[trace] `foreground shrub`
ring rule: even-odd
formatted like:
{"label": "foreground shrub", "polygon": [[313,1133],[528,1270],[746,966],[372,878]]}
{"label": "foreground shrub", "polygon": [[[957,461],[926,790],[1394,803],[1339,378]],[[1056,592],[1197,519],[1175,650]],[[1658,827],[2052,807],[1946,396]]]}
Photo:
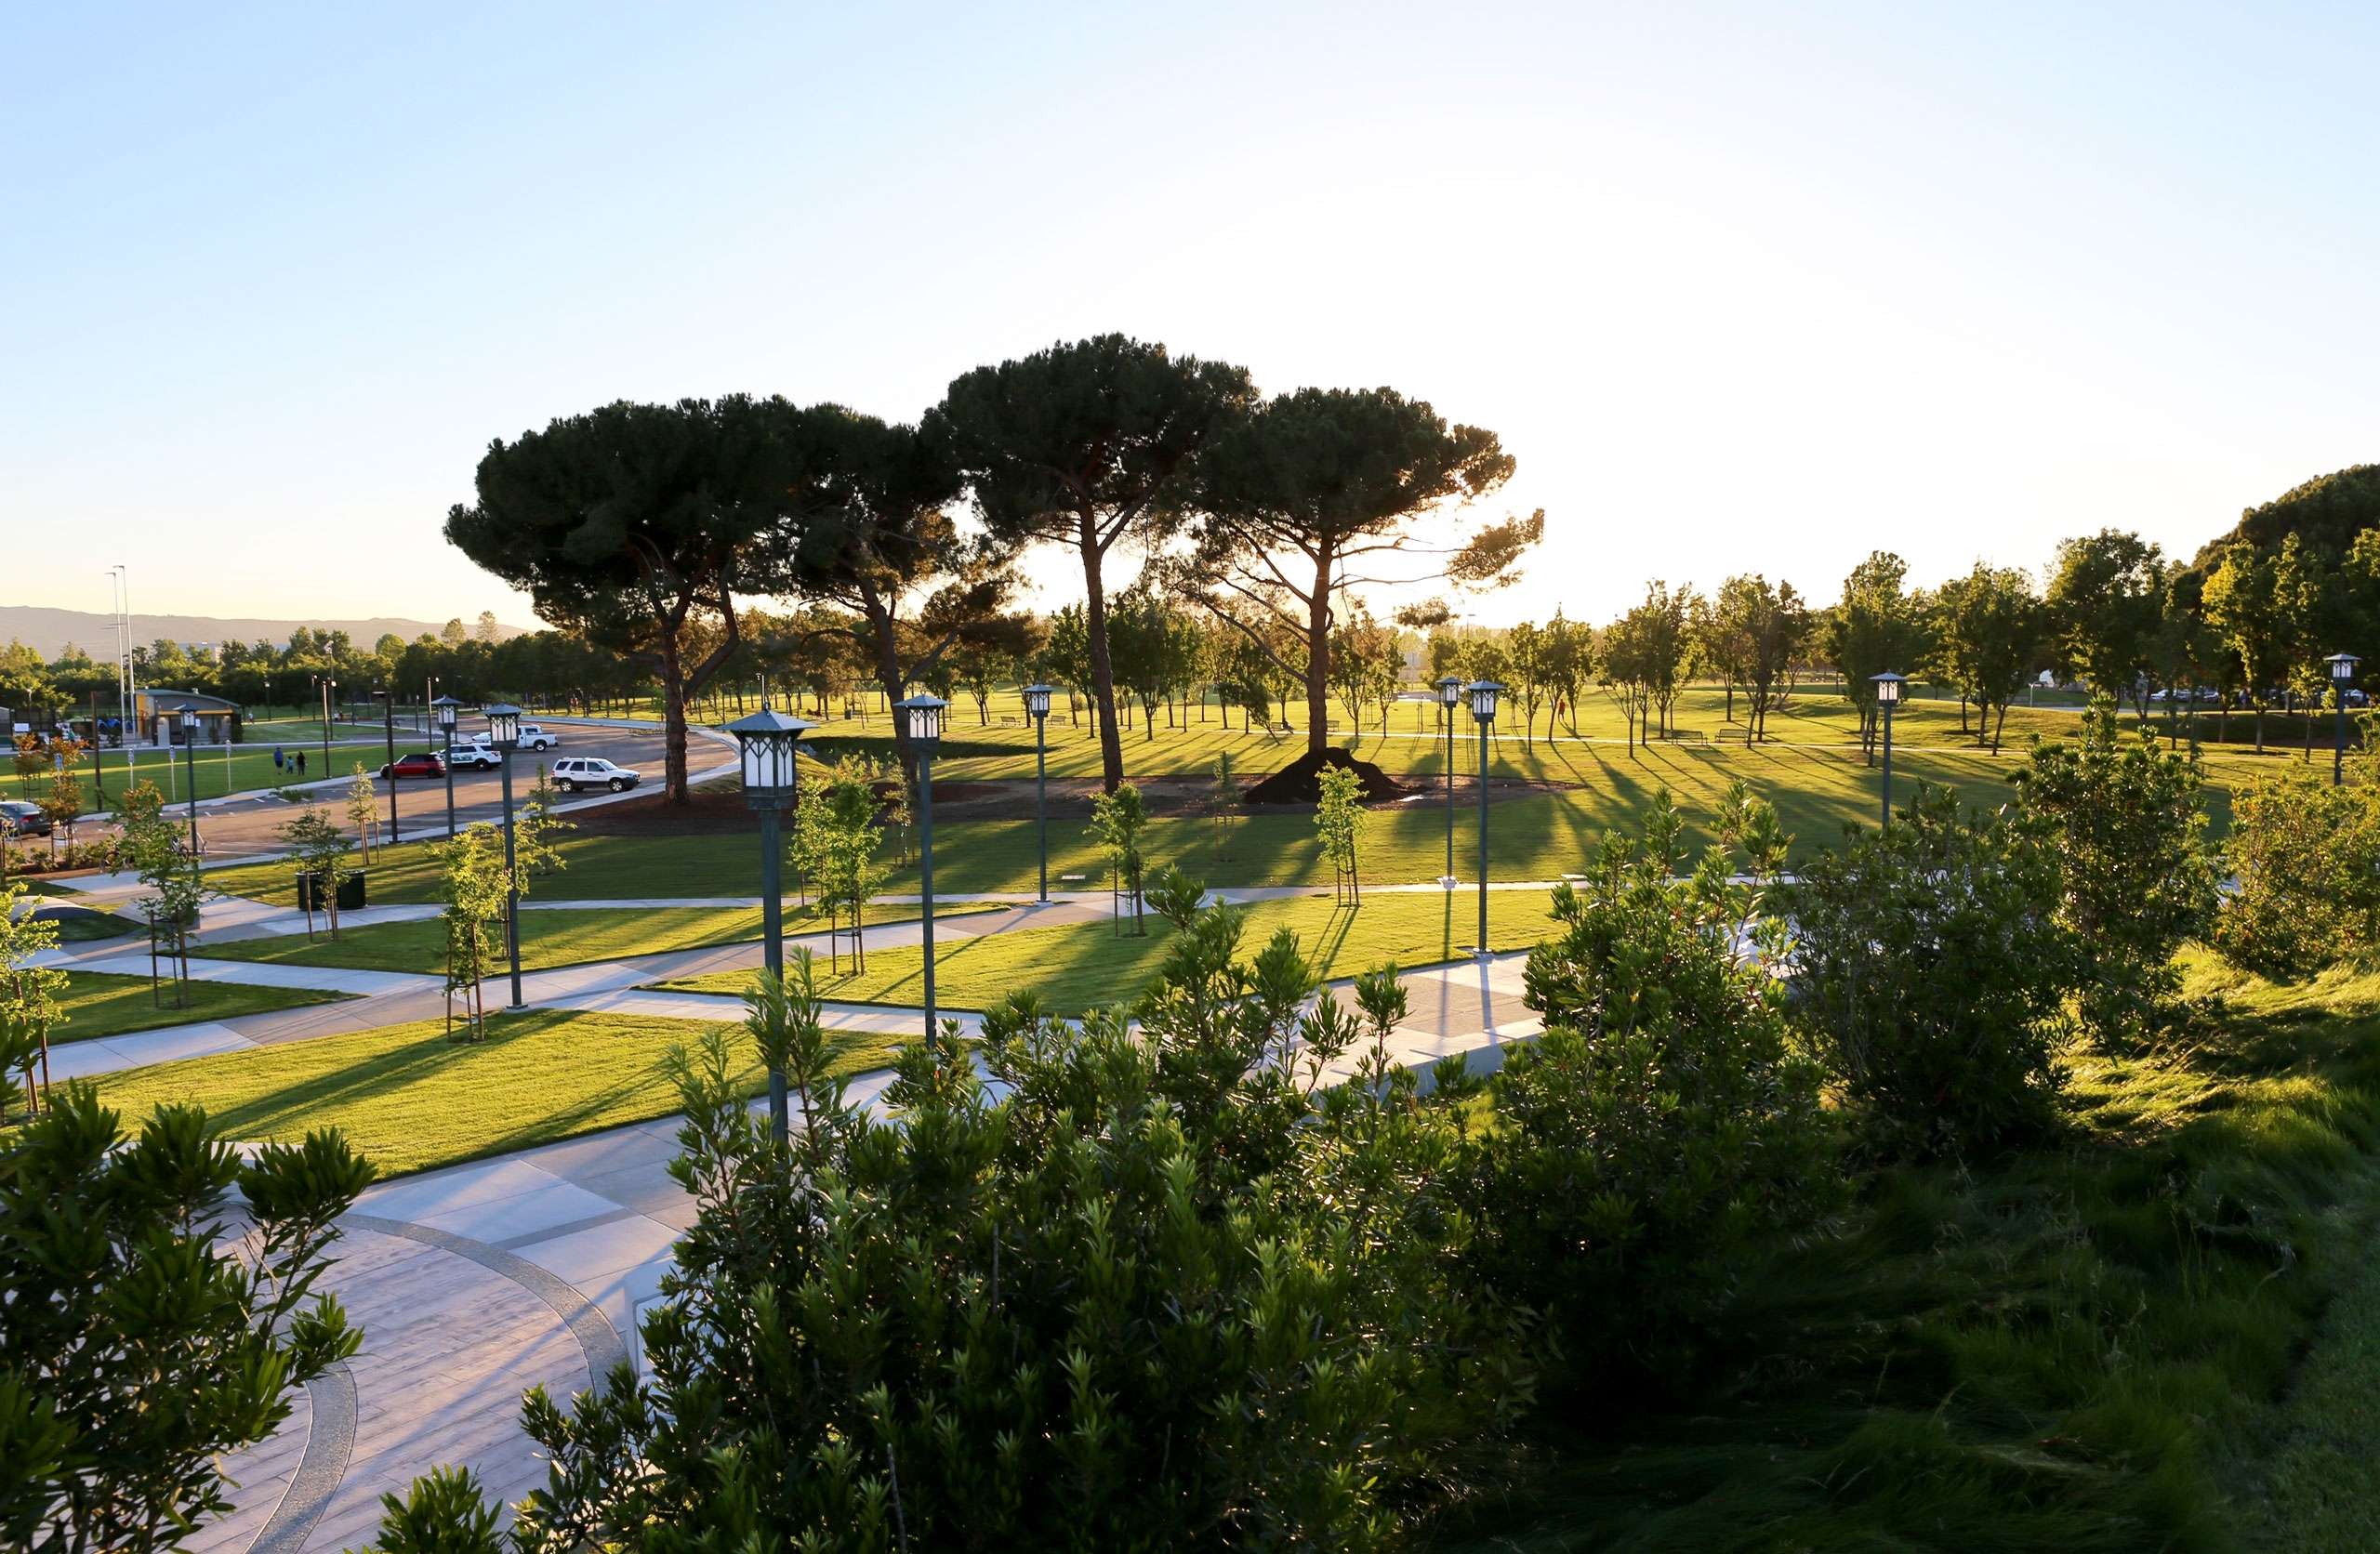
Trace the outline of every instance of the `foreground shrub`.
{"label": "foreground shrub", "polygon": [[2042,1131],[2054,1122],[2063,1073],[2054,1055],[2064,1034],[2064,1003],[2080,977],[2073,937],[2060,922],[2064,887],[2057,856],[2039,823],[2021,815],[1963,814],[1950,790],[1922,786],[1915,800],[1882,833],[1855,832],[1842,849],[1818,856],[1800,876],[1794,904],[1797,936],[1792,958],[1805,1013],[1831,1069],[1864,1112],[1871,1136],[1893,1151],[1914,1153],[1993,1148]]}
{"label": "foreground shrub", "polygon": [[2077,739],[2038,744],[2016,779],[2023,810],[2042,822],[2059,861],[2063,893],[2058,919],[2074,935],[2081,956],[2078,1007],[2084,1028],[2105,1051],[2117,1052],[2137,1045],[2165,1027],[2175,1005],[2181,977],[2174,955],[2211,922],[2217,900],[2216,876],[2200,800],[2202,774],[2196,753],[2166,752],[2145,726],[2128,738],[2119,732],[2113,703],[2100,700],[2082,717]]}
{"label": "foreground shrub", "polygon": [[1749,1239],[1805,1219],[1831,1195],[1831,1132],[1819,1106],[1820,1070],[1794,1044],[1772,967],[1783,949],[1784,927],[1766,908],[1787,844],[1772,809],[1736,787],[1729,796],[1723,829],[1743,848],[1754,885],[1731,884],[1729,849],[1712,847],[1686,879],[1676,880],[1683,823],[1666,793],[1657,795],[1642,838],[1606,836],[1583,882],[1554,890],[1555,936],[1531,953],[1527,970],[1527,1001],[1546,1021],[1540,1043],[1513,1050],[1495,1084],[1500,1126],[1482,1142],[1483,1282],[1551,1309],[1573,1359],[1588,1365],[1623,1343],[1688,1339],[1710,1297],[1724,1293],[1731,1258]]}
{"label": "foreground shrub", "polygon": [[[91,1086],[76,1084],[0,1152],[0,1548],[61,1550],[177,1547],[194,1527],[231,1509],[219,1456],[264,1440],[289,1416],[291,1393],[353,1351],[360,1340],[333,1297],[312,1297],[341,1215],[369,1180],[370,1171],[336,1133],[311,1134],[302,1146],[264,1145],[246,1166],[195,1108],[161,1108],[131,1140]],[[236,1182],[248,1206],[246,1236],[218,1244],[232,1220],[227,1192]]]}
{"label": "foreground shrub", "polygon": [[2217,918],[2215,945],[2234,965],[2277,980],[2303,977],[2380,944],[2380,775],[2368,757],[2350,765],[2350,781],[2338,787],[2316,769],[2295,764],[2247,783],[2234,794],[2228,859],[2238,882]]}
{"label": "foreground shrub", "polygon": [[[749,1027],[787,1070],[799,1123],[786,1146],[774,1144],[747,1105],[723,1036],[680,1063],[688,1116],[677,1174],[701,1205],[661,1307],[643,1323],[650,1383],[618,1373],[569,1413],[533,1393],[525,1423],[556,1461],[553,1483],[522,1509],[525,1547],[1078,1548],[1385,1545],[1465,1442],[1527,1402],[1529,1389],[1493,1299],[1454,1284],[1469,1227],[1447,1184],[1462,1157],[1453,1101],[1423,1100],[1411,1076],[1388,1073],[1379,1042],[1405,1011],[1393,974],[1365,979],[1357,1016],[1316,994],[1316,975],[1286,934],[1240,965],[1240,915],[1197,909],[1197,887],[1171,879],[1154,897],[1178,927],[1137,1030],[1115,1010],[1070,1026],[1021,997],[987,1016],[982,1057],[996,1090],[951,1044],[907,1053],[887,1098],[903,1113],[897,1126],[854,1110],[834,1079],[807,959],[784,986],[758,985]],[[382,1536],[392,1549],[470,1545],[467,1496],[451,1476],[394,1508]],[[1353,1083],[1327,1088],[1328,1065],[1357,1059]]]}

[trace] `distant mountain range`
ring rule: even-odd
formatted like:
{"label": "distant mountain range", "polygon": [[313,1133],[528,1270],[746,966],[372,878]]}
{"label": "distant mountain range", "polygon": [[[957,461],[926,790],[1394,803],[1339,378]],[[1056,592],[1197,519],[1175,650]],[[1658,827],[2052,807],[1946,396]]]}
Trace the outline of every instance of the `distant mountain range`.
{"label": "distant mountain range", "polygon": [[[347,632],[352,640],[367,649],[385,634],[394,634],[410,642],[425,633],[437,635],[445,623],[400,618],[283,620],[135,613],[131,618],[134,639],[144,644],[163,639],[184,644],[265,640],[284,644],[298,626]],[[72,643],[104,661],[116,648],[112,618],[103,613],[42,607],[0,605],[0,643],[14,639],[22,642],[47,660]],[[499,625],[500,638],[522,635],[524,628]],[[475,619],[465,619],[466,628],[475,627]]]}

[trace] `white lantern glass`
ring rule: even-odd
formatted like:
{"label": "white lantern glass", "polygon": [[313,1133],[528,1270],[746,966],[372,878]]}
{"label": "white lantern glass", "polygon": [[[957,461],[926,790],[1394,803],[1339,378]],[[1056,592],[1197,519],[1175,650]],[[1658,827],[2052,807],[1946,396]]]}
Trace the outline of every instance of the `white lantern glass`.
{"label": "white lantern glass", "polygon": [[1895,705],[1901,699],[1904,676],[1892,672],[1884,672],[1870,677],[1876,689],[1877,699],[1880,705]]}
{"label": "white lantern glass", "polygon": [[1489,680],[1473,681],[1467,688],[1474,718],[1481,723],[1491,722],[1496,716],[1499,697],[1505,688],[1501,683]]}
{"label": "white lantern glass", "polygon": [[2360,665],[2360,659],[2357,655],[2343,652],[2330,656],[2326,661],[2329,667],[2330,677],[2334,683],[2344,686],[2354,678]]}
{"label": "white lantern glass", "polygon": [[904,717],[906,734],[911,744],[931,755],[942,735],[943,715],[947,704],[943,699],[928,694],[918,694],[893,705]]}
{"label": "white lantern glass", "polygon": [[1435,682],[1439,700],[1444,706],[1451,708],[1461,704],[1463,696],[1465,683],[1460,677],[1448,675]]}
{"label": "white lantern glass", "polygon": [[516,747],[522,711],[518,706],[506,704],[495,704],[483,708],[490,742],[499,749],[509,751]]}
{"label": "white lantern glass", "polygon": [[1049,713],[1054,688],[1047,684],[1036,683],[1023,687],[1022,695],[1027,715],[1037,718],[1045,718]]}

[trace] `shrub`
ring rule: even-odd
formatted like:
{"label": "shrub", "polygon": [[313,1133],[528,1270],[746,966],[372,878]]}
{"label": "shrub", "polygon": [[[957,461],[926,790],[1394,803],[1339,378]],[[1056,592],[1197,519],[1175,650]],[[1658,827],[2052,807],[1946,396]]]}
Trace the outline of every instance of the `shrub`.
{"label": "shrub", "polygon": [[2054,1121],[2064,1073],[2056,1058],[2068,994],[2080,978],[2073,937],[2059,920],[2064,902],[2058,860],[2041,822],[2019,814],[1963,814],[1950,791],[1922,785],[1914,801],[1880,834],[1855,830],[1842,850],[1821,855],[1801,873],[1794,903],[1797,935],[1792,962],[1823,1054],[1851,1097],[1866,1108],[1872,1136],[1890,1149],[1917,1153],[1995,1147],[2046,1129]]}
{"label": "shrub", "polygon": [[[522,1508],[523,1547],[769,1547],[822,1549],[1381,1546],[1461,1442],[1529,1395],[1494,1301],[1452,1284],[1464,1220],[1448,1188],[1461,1155],[1452,1101],[1424,1101],[1411,1075],[1389,1075],[1379,1039],[1404,1012],[1393,974],[1366,980],[1358,1018],[1326,998],[1293,941],[1282,935],[1242,964],[1238,913],[1197,908],[1198,887],[1172,877],[1154,893],[1179,927],[1136,1026],[1114,1009],[1073,1027],[1018,997],[986,1016],[983,1058],[998,1094],[950,1041],[908,1051],[887,1099],[904,1113],[897,1126],[849,1107],[834,1079],[809,960],[749,994],[753,1036],[787,1073],[797,1126],[781,1148],[748,1110],[723,1035],[676,1062],[689,1113],[676,1173],[700,1205],[660,1306],[642,1325],[651,1382],[618,1372],[569,1414],[533,1393],[525,1423],[554,1458],[553,1482]],[[426,1548],[456,1513],[451,1486],[395,1506],[387,1536]],[[1369,1039],[1355,1082],[1325,1092],[1325,1065]]]}
{"label": "shrub", "polygon": [[2173,955],[2211,922],[2219,892],[2200,801],[2202,770],[2196,753],[2168,753],[2145,726],[2129,738],[2119,733],[2113,703],[2102,699],[2082,716],[2077,740],[2037,744],[2016,780],[2024,810],[2043,822],[2057,853],[2062,877],[2061,923],[2073,933],[2082,955],[2079,1008],[2084,1027],[2106,1051],[2120,1051],[2160,1030],[2177,997],[2181,979]]}
{"label": "shrub", "polygon": [[2369,954],[2380,939],[2380,776],[2368,757],[2355,763],[2353,780],[2335,787],[2314,769],[2294,765],[2246,784],[2234,795],[2228,858],[2238,882],[2217,917],[2215,945],[2234,964],[2266,976],[2284,980],[2307,976],[2351,955]]}
{"label": "shrub", "polygon": [[1552,1309],[1573,1357],[1589,1364],[1628,1342],[1685,1337],[1724,1291],[1730,1255],[1748,1238],[1805,1218],[1830,1196],[1831,1132],[1820,1106],[1821,1070],[1795,1047],[1772,965],[1783,950],[1783,926],[1766,909],[1787,843],[1771,808],[1736,785],[1728,797],[1723,829],[1747,853],[1752,884],[1731,883],[1729,849],[1712,847],[1685,879],[1677,878],[1684,823],[1665,792],[1656,794],[1642,836],[1606,836],[1583,882],[1554,891],[1555,934],[1529,955],[1527,1000],[1546,1021],[1540,1042],[1510,1051],[1494,1087],[1501,1125],[1480,1145],[1484,1283]]}
{"label": "shrub", "polygon": [[[265,1439],[288,1416],[290,1394],[354,1350],[360,1339],[333,1297],[312,1296],[343,1214],[372,1175],[337,1133],[311,1133],[301,1146],[263,1145],[246,1166],[195,1108],[160,1108],[129,1141],[90,1086],[78,1084],[0,1152],[0,1547],[47,1550],[178,1547],[198,1523],[230,1510],[219,1456]],[[246,1205],[245,1235],[231,1239],[227,1191],[236,1183]]]}

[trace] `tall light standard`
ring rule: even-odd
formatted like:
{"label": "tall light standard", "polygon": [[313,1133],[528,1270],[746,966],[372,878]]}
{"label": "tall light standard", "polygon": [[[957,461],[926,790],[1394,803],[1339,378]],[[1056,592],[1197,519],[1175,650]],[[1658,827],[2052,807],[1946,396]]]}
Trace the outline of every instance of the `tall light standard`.
{"label": "tall light standard", "polygon": [[2335,701],[2334,779],[2334,786],[2343,784],[2344,753],[2347,739],[2345,717],[2347,691],[2360,665],[2360,658],[2352,653],[2339,652],[2325,660],[2334,688]]}
{"label": "tall light standard", "polygon": [[1038,837],[1039,869],[1038,901],[1048,902],[1046,780],[1046,725],[1054,687],[1038,682],[1022,688],[1022,696],[1026,712],[1035,721],[1037,732],[1037,823]]}
{"label": "tall light standard", "polygon": [[483,708],[490,741],[499,752],[506,871],[508,887],[507,937],[511,994],[510,1009],[518,1010],[524,1007],[519,953],[517,870],[515,861],[514,812],[510,761],[517,745],[522,709],[514,705],[498,703]]}
{"label": "tall light standard", "polygon": [[190,854],[192,861],[193,873],[197,873],[200,846],[198,823],[195,765],[195,748],[200,721],[197,705],[193,703],[183,705],[179,710],[185,757]]}
{"label": "tall light standard", "polygon": [[1446,889],[1452,890],[1458,884],[1454,869],[1455,815],[1454,778],[1455,746],[1455,710],[1463,703],[1464,682],[1459,676],[1448,675],[1435,682],[1446,742],[1446,756],[1443,770],[1447,793],[1446,814],[1446,867],[1439,883]]}
{"label": "tall light standard", "polygon": [[1478,729],[1480,761],[1478,923],[1475,954],[1485,961],[1489,955],[1488,883],[1489,869],[1488,791],[1491,726],[1496,715],[1499,697],[1504,687],[1501,682],[1482,679],[1464,687]]}
{"label": "tall light standard", "polygon": [[401,840],[398,819],[397,790],[400,783],[395,770],[394,728],[393,720],[394,691],[386,688],[374,691],[373,696],[383,702],[387,757],[390,816],[390,843],[393,845]]}
{"label": "tall light standard", "polygon": [[319,675],[314,678],[321,691],[322,718],[322,755],[323,775],[326,778],[332,775],[330,753],[332,694],[337,685],[335,679]]}
{"label": "tall light standard", "polygon": [[453,840],[456,834],[454,794],[453,750],[459,702],[450,696],[440,696],[430,704],[435,712],[438,725],[443,733],[445,773],[445,803],[449,839]]}
{"label": "tall light standard", "polygon": [[893,705],[894,713],[902,718],[908,744],[918,761],[921,888],[921,937],[925,1032],[929,1049],[937,1036],[934,972],[932,802],[931,766],[942,733],[943,717],[947,705],[943,699],[920,692]]}
{"label": "tall light standard", "polygon": [[[761,828],[761,881],[764,963],[772,978],[782,978],[784,964],[781,908],[783,845],[780,825],[780,812],[798,797],[798,742],[814,724],[774,712],[764,702],[758,712],[726,726],[739,743],[741,773],[747,804],[760,814]],[[769,1104],[773,1137],[781,1142],[788,1137],[789,1121],[786,1074],[774,1061],[769,1072]]]}
{"label": "tall light standard", "polygon": [[1906,677],[1887,670],[1870,677],[1874,687],[1883,719],[1882,743],[1882,806],[1883,824],[1888,828],[1892,814],[1891,801],[1893,728],[1895,711],[1903,692]]}

